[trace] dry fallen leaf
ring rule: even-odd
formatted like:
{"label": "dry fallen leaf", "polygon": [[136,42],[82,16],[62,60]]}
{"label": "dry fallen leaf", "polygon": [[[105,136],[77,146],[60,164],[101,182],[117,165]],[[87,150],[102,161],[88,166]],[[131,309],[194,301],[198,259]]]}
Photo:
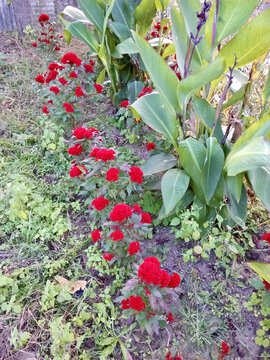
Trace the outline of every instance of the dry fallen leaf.
{"label": "dry fallen leaf", "polygon": [[68,287],[69,289],[69,293],[72,294],[73,294],[80,290],[84,290],[87,284],[87,281],[83,280],[78,280],[73,283],[61,276],[56,276],[55,279],[60,285],[62,287]]}
{"label": "dry fallen leaf", "polygon": [[61,276],[57,276],[59,275],[55,276],[56,281],[63,287],[70,286],[70,281],[65,278]]}

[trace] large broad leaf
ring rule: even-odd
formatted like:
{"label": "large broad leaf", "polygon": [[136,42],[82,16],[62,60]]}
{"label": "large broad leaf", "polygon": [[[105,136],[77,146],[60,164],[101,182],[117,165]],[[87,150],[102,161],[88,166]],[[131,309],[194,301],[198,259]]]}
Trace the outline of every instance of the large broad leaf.
{"label": "large broad leaf", "polygon": [[165,49],[163,53],[162,52],[162,56],[164,59],[169,56],[175,54],[176,51],[175,46],[173,43],[170,43]]}
{"label": "large broad leaf", "polygon": [[[106,37],[106,41],[108,41],[110,40],[110,36],[108,35],[106,36],[106,32],[108,21],[112,11],[114,5],[114,1],[116,0],[111,0],[109,5],[107,7],[106,5],[106,10],[103,22],[102,37],[101,46],[103,46],[105,40],[105,36]],[[111,47],[107,46],[107,51],[109,55],[110,53],[110,48]]]}
{"label": "large broad leaf", "polygon": [[255,168],[263,166],[270,166],[270,142],[262,137],[258,137],[246,142],[238,148],[230,152],[227,158],[224,166],[224,170],[227,171],[228,176],[234,176],[242,172],[255,169]]}
{"label": "large broad leaf", "polygon": [[269,263],[255,262],[249,262],[247,263],[259,276],[259,277],[270,283],[270,265]]}
{"label": "large broad leaf", "polygon": [[191,204],[194,198],[194,194],[191,190],[187,190],[183,197],[181,199],[176,205],[174,209],[168,214],[166,212],[165,207],[163,204],[159,212],[158,217],[161,220],[165,218],[174,214],[176,210],[179,211],[183,210],[184,209]]}
{"label": "large broad leaf", "polygon": [[237,202],[241,201],[240,200],[242,189],[243,181],[244,177],[244,173],[241,173],[235,176],[227,176],[226,175],[225,180],[230,190]]}
{"label": "large broad leaf", "polygon": [[88,45],[93,52],[98,52],[98,46],[99,46],[98,42],[96,38],[89,28],[81,22],[77,21],[79,22],[73,22],[65,29],[69,32],[74,36]]}
{"label": "large broad leaf", "polygon": [[171,154],[160,154],[149,157],[145,163],[141,165],[141,169],[146,177],[147,176],[148,176],[165,171],[174,167],[177,163],[177,159]]}
{"label": "large broad leaf", "polygon": [[234,222],[239,225],[243,227],[245,226],[245,221],[247,210],[247,195],[246,190],[244,184],[242,184],[242,189],[240,199],[238,202],[232,193],[231,190],[226,182],[225,183],[224,192],[226,197],[227,203],[227,207],[229,215]]}
{"label": "large broad leaf", "polygon": [[[236,32],[244,25],[245,25],[250,18],[255,8],[259,4],[260,0],[219,0],[218,16],[217,18],[215,40],[214,45],[218,44],[224,39],[228,36]],[[208,45],[211,45],[212,35],[213,21],[216,9],[216,6],[212,6],[210,12],[209,19],[207,20],[205,32]]]}
{"label": "large broad leaf", "polygon": [[245,90],[246,89],[242,88],[230,97],[228,101],[222,105],[221,110],[223,110],[233,105],[237,102],[243,99],[245,94]]}
{"label": "large broad leaf", "polygon": [[127,39],[131,37],[132,35],[128,27],[125,25],[121,23],[117,22],[113,22],[109,24],[109,28],[113,29],[112,30],[117,36],[120,40],[122,42]]}
{"label": "large broad leaf", "polygon": [[141,56],[144,64],[155,86],[164,100],[166,107],[171,110],[172,113],[178,113],[180,109],[179,106],[176,92],[179,81],[176,75],[158,53],[149,45],[145,39],[133,32],[133,36]]}
{"label": "large broad leaf", "polygon": [[270,68],[268,72],[268,77],[266,82],[265,83],[262,95],[262,104],[265,106],[267,103],[269,99],[270,95]]}
{"label": "large broad leaf", "polygon": [[250,140],[259,137],[264,136],[268,138],[270,141],[270,113],[267,113],[260,119],[251,125],[238,139],[235,143],[232,149],[233,151],[240,147],[241,145]]}
{"label": "large broad leaf", "polygon": [[83,11],[75,7],[71,6],[66,6],[66,7],[62,12],[62,14],[66,15],[70,17],[74,20],[76,21],[80,21],[84,23],[92,24],[92,23],[86,16]]}
{"label": "large broad leaf", "polygon": [[210,83],[215,79],[219,78],[221,74],[223,74],[226,67],[225,59],[221,58],[216,60],[208,65],[197,73],[188,77],[180,82],[178,86],[177,92],[179,99],[180,104],[185,108],[193,93],[199,88]]}
{"label": "large broad leaf", "polygon": [[152,128],[156,131],[160,133],[168,140],[173,144],[177,143],[176,142],[177,134],[177,123],[175,113],[172,112],[165,107],[163,100],[160,95],[156,93],[151,93],[153,94],[146,95],[138,99],[132,106],[140,115],[143,121]]}
{"label": "large broad leaf", "polygon": [[[206,127],[210,134],[214,125],[216,112],[207,101],[203,100],[203,99],[196,96],[195,95],[192,104],[196,114]],[[222,130],[220,118],[219,117],[216,127],[214,131],[213,136],[216,137],[220,144],[222,142],[224,135]]]}
{"label": "large broad leaf", "polygon": [[81,9],[87,17],[101,33],[103,32],[104,14],[103,10],[97,2],[96,0],[78,0],[78,3]]}
{"label": "large broad leaf", "polygon": [[226,59],[226,63],[227,69],[234,64],[236,53],[237,59],[237,68],[241,67],[257,59],[264,54],[269,51],[270,47],[270,39],[269,35],[270,31],[270,8],[258,15],[239,31],[237,35],[222,48],[217,57],[219,58],[223,57]]}
{"label": "large broad leaf", "polygon": [[143,36],[148,32],[149,28],[151,25],[152,21],[156,14],[156,9],[155,0],[142,0],[140,4],[140,5],[137,6],[135,10],[134,15],[136,22],[139,26],[139,34]]}
{"label": "large broad leaf", "polygon": [[201,182],[205,198],[208,203],[212,197],[215,191],[219,181],[222,171],[224,163],[224,154],[222,149],[215,137],[211,137],[206,140],[206,156],[205,161],[203,167],[201,171]]}
{"label": "large broad leaf", "polygon": [[117,52],[121,54],[133,54],[138,53],[138,50],[136,45],[133,39],[131,37],[127,39],[118,44],[116,47]]}
{"label": "large broad leaf", "polygon": [[190,178],[185,171],[177,169],[171,169],[166,172],[162,178],[161,187],[163,201],[165,208],[166,214],[169,214],[171,210],[173,210],[178,202],[180,201],[186,192],[189,184]]}
{"label": "large broad leaf", "polygon": [[179,157],[182,165],[187,174],[191,177],[192,181],[191,183],[195,193],[201,199],[199,200],[205,201],[204,194],[202,187],[200,177],[201,179],[201,171],[203,167],[205,161],[206,153],[206,149],[204,145],[191,137],[179,143]]}
{"label": "large broad leaf", "polygon": [[256,195],[261,201],[268,210],[269,212],[270,210],[270,166],[265,166],[267,167],[262,167],[258,168],[248,171],[248,176],[253,189],[255,191]]}
{"label": "large broad leaf", "polygon": [[129,103],[133,103],[138,97],[138,96],[142,91],[142,90],[144,87],[144,83],[140,81],[132,81],[128,83],[128,97]]}
{"label": "large broad leaf", "polygon": [[113,18],[115,21],[123,24],[129,29],[133,29],[134,27],[133,7],[130,4],[128,0],[115,0],[114,6],[112,10],[112,14]]}
{"label": "large broad leaf", "polygon": [[170,0],[155,0],[155,2],[157,10],[165,11],[169,5],[170,4]]}

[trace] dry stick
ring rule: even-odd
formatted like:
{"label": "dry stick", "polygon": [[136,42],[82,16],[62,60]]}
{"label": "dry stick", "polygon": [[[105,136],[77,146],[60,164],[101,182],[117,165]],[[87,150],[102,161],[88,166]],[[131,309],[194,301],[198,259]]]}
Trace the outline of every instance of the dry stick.
{"label": "dry stick", "polygon": [[226,75],[228,78],[228,82],[220,98],[216,112],[215,121],[212,129],[211,136],[213,136],[214,131],[216,127],[217,123],[221,110],[221,108],[226,98],[227,93],[232,83],[233,77],[233,71],[237,64],[237,58],[235,53],[235,61],[233,67],[229,67],[230,72],[229,76],[227,75]]}

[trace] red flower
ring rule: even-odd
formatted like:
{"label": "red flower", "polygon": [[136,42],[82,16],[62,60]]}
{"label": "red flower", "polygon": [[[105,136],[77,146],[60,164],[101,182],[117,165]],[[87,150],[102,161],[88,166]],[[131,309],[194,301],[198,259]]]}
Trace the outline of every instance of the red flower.
{"label": "red flower", "polygon": [[153,31],[151,33],[152,38],[153,36],[154,38],[159,36],[159,34],[157,32]]}
{"label": "red flower", "polygon": [[32,43],[32,46],[36,48],[37,47],[37,43],[33,42],[35,43]]}
{"label": "red flower", "polygon": [[37,75],[35,79],[36,82],[43,84],[44,83],[44,79],[43,75]]}
{"label": "red flower", "polygon": [[103,258],[107,261],[111,261],[114,257],[114,255],[112,254],[108,254],[106,251],[103,255]]}
{"label": "red flower", "polygon": [[156,258],[152,258],[156,260],[152,261],[151,258],[147,258],[146,258],[142,264],[140,266],[138,270],[138,275],[141,279],[141,280],[146,282],[148,284],[152,284],[157,285],[161,284],[163,277],[162,270],[161,272],[159,262]]}
{"label": "red flower", "polygon": [[146,295],[151,295],[151,293],[145,285],[144,289],[146,293]]}
{"label": "red flower", "polygon": [[159,31],[160,29],[160,22],[158,22],[154,27],[155,29]]}
{"label": "red flower", "polygon": [[219,358],[219,360],[223,360],[225,354],[226,356],[229,353],[230,349],[230,348],[226,342],[222,342],[221,347],[222,347],[221,352]]}
{"label": "red flower", "polygon": [[270,283],[263,279],[264,280],[262,280],[266,290],[270,291]]}
{"label": "red flower", "polygon": [[64,103],[63,106],[66,110],[66,112],[70,113],[68,112],[74,112],[74,110],[72,106],[73,105],[67,104],[69,103]]}
{"label": "red flower", "polygon": [[132,206],[133,208],[133,212],[135,212],[141,214],[142,211],[139,205],[136,204]]}
{"label": "red flower", "polygon": [[173,314],[170,312],[167,317],[167,320],[165,321],[169,322],[173,322],[174,321]]}
{"label": "red flower", "polygon": [[150,214],[146,212],[142,212],[144,213],[141,213],[141,223],[151,224],[152,222],[152,220]]}
{"label": "red flower", "polygon": [[135,183],[141,184],[143,180],[143,174],[142,170],[139,167],[133,166],[130,168],[129,177],[130,175],[130,180]]}
{"label": "red flower", "polygon": [[64,78],[59,78],[58,81],[64,86],[68,81]]}
{"label": "red flower", "polygon": [[101,93],[103,89],[103,86],[99,84],[95,84],[93,85],[95,88],[97,93]]}
{"label": "red flower", "polygon": [[86,96],[80,86],[77,86],[76,90],[75,88],[75,94],[77,97]]}
{"label": "red flower", "polygon": [[161,270],[162,274],[162,280],[160,286],[161,284],[161,288],[163,288],[167,287],[170,282],[171,278],[169,274],[168,274],[166,270]]}
{"label": "red flower", "polygon": [[124,235],[121,231],[117,230],[113,232],[110,235],[111,239],[114,241],[116,241],[124,239]]}
{"label": "red flower", "polygon": [[156,148],[156,145],[152,142],[150,143],[148,143],[146,149],[147,147],[147,151],[149,151]]}
{"label": "red flower", "polygon": [[163,31],[165,32],[168,28],[166,25],[163,27]]}
{"label": "red flower", "polygon": [[51,63],[48,67],[48,69],[52,71],[55,70],[59,69],[59,65],[56,63]]}
{"label": "red flower", "polygon": [[89,138],[88,139],[92,138],[93,134],[92,131],[88,130],[86,130],[85,134],[85,138]]}
{"label": "red flower", "polygon": [[144,87],[142,90],[143,93],[147,94],[151,94],[153,90],[151,87]]}
{"label": "red flower", "polygon": [[48,104],[53,104],[53,101],[52,100],[48,100]]}
{"label": "red flower", "polygon": [[129,251],[129,255],[133,255],[137,253],[138,253],[138,252],[140,249],[140,243],[137,241],[133,242],[131,242],[129,246],[128,253]]}
{"label": "red flower", "polygon": [[122,309],[130,309],[130,306],[129,299],[124,299],[121,301],[122,305]]}
{"label": "red flower", "polygon": [[[81,175],[86,174],[88,173],[86,169],[83,165],[79,165],[81,166],[79,167],[75,165],[75,166],[72,167],[70,171],[70,176],[71,178],[78,177],[78,179]],[[79,168],[81,168],[85,171],[83,171]]]}
{"label": "red flower", "polygon": [[51,88],[50,86],[50,91],[54,92],[56,95],[59,94],[60,91],[58,87],[54,86],[52,86]]}
{"label": "red flower", "polygon": [[112,181],[114,182],[118,180],[119,176],[118,176],[120,172],[117,168],[110,168],[107,172],[106,176],[106,180],[110,182]]}
{"label": "red flower", "polygon": [[138,98],[142,98],[140,97],[147,95],[143,92],[141,92],[138,96]]}
{"label": "red flower", "polygon": [[94,133],[95,131],[95,133],[99,133],[98,130],[92,127],[91,127],[87,130],[89,130]]}
{"label": "red flower", "polygon": [[172,276],[170,277],[170,281],[168,285],[168,287],[173,288],[177,288],[175,287],[179,286],[180,282],[181,282],[181,278],[178,274],[174,272]]}
{"label": "red flower", "polygon": [[82,61],[80,58],[79,59],[75,53],[66,53],[61,60],[61,63],[66,64],[80,66]]}
{"label": "red flower", "polygon": [[95,60],[94,62],[91,58],[89,61],[91,66],[94,66],[95,64]]}
{"label": "red flower", "polygon": [[109,201],[103,197],[99,197],[95,199],[94,199],[91,204],[93,206],[97,209],[96,210],[100,211],[104,209],[108,204],[109,206]]}
{"label": "red flower", "polygon": [[94,148],[91,152],[89,156],[95,158],[95,161],[102,160],[106,163],[109,160],[114,160],[114,157],[115,151],[111,149],[104,149]]}
{"label": "red flower", "polygon": [[267,241],[270,245],[270,233],[266,233],[262,235],[261,240]]}
{"label": "red flower", "polygon": [[127,100],[125,100],[120,103],[120,107],[127,108],[129,105],[129,101]]}
{"label": "red flower", "polygon": [[45,82],[48,83],[53,80],[56,79],[56,78],[58,74],[58,72],[54,70],[55,71],[50,71],[47,78],[46,78]]}
{"label": "red flower", "polygon": [[44,106],[42,110],[44,112],[42,113],[49,114],[49,112],[47,106]]}
{"label": "red flower", "polygon": [[88,64],[84,64],[85,72],[86,73],[93,73],[94,71],[92,66]]}
{"label": "red flower", "polygon": [[101,235],[98,229],[97,229],[93,231],[92,230],[91,235],[92,239],[95,244],[97,241],[101,239]]}
{"label": "red flower", "polygon": [[50,27],[49,32],[52,32],[53,30],[53,28],[51,28]]}
{"label": "red flower", "polygon": [[77,78],[78,74],[77,76],[77,72],[76,74],[74,71],[70,73],[69,76],[71,78]]}
{"label": "red flower", "polygon": [[80,144],[76,144],[75,146],[69,148],[68,151],[69,154],[75,156],[77,156],[81,154],[83,149],[81,145]]}
{"label": "red flower", "polygon": [[57,46],[53,49],[56,51],[60,51],[60,47],[57,47]]}
{"label": "red flower", "polygon": [[148,257],[146,258],[145,258],[144,262],[152,262],[156,264],[160,267],[160,263],[158,259],[155,257]]}
{"label": "red flower", "polygon": [[113,209],[111,213],[110,214],[110,219],[114,222],[121,222],[127,219],[132,215],[132,211],[131,207],[125,204],[117,204]]}
{"label": "red flower", "polygon": [[54,35],[50,35],[50,37],[48,38],[53,39],[54,37]]}
{"label": "red flower", "polygon": [[46,14],[41,14],[39,17],[38,21],[41,23],[47,21],[49,21],[49,16]]}
{"label": "red flower", "polygon": [[72,136],[76,136],[74,137],[79,140],[79,139],[83,139],[85,136],[86,131],[88,131],[85,128],[81,127],[77,127],[74,131],[73,129]]}
{"label": "red flower", "polygon": [[138,311],[139,312],[146,308],[145,304],[142,299],[141,296],[135,296],[137,297],[131,296],[130,295],[129,301],[130,307],[134,310]]}

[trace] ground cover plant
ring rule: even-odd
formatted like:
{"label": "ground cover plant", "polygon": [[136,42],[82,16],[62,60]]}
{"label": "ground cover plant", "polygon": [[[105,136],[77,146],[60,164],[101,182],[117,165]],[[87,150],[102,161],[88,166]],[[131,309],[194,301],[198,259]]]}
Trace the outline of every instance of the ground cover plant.
{"label": "ground cover plant", "polygon": [[[269,96],[268,78],[264,63],[268,49],[264,34],[260,34],[263,45],[249,60],[264,56],[251,67],[241,66],[241,73],[249,72],[249,79],[235,95],[232,84],[218,84],[210,91],[209,83],[218,77],[206,78],[205,83],[196,80],[217,60],[197,62],[203,43],[210,41],[211,58],[221,53],[233,40],[222,42],[220,21],[226,21],[229,13],[234,33],[263,20],[267,13],[256,11],[248,22],[258,3],[237,2],[236,11],[232,13],[229,0],[218,1],[210,8],[210,2],[179,2],[178,8],[171,8],[171,20],[165,12],[168,1],[152,1],[152,10],[147,13],[146,1],[133,2],[121,20],[114,7],[127,10],[122,1],[80,1],[83,12],[69,7],[63,12],[88,25],[82,27],[78,22],[67,24],[64,32],[69,44],[56,51],[44,45],[38,50],[27,37],[19,44],[14,34],[1,37],[1,82],[3,110],[1,114],[1,146],[0,319],[0,359],[156,359],[161,360],[206,359],[269,359],[269,331],[270,245],[267,181],[267,150],[269,126],[268,100]],[[258,133],[264,146],[256,156],[253,146],[249,148],[259,185],[254,187],[251,171],[238,163],[233,166],[247,177],[229,176],[218,162],[222,151],[227,160],[242,136],[243,145]],[[134,19],[127,23],[128,41],[113,37],[125,54],[128,45],[127,67],[136,65],[140,78],[135,75],[114,84],[108,65],[115,57],[110,48],[111,30],[117,27],[120,35],[126,31],[120,23],[127,19]],[[235,99],[240,102],[239,108],[233,105],[228,112],[236,111],[242,121],[243,133],[234,143],[223,142],[228,130],[219,139],[215,129],[225,124],[237,127],[238,122],[227,117],[225,97],[230,93],[231,97],[226,100],[231,106]],[[172,105],[173,91],[154,72],[159,70],[165,76],[172,77],[186,94],[185,102]],[[95,35],[100,53],[89,53],[89,48],[73,38],[83,29],[87,36],[86,45]],[[205,146],[203,168],[193,174],[196,149]],[[221,189],[214,203],[208,192],[215,192],[221,179],[231,186],[229,195]],[[243,217],[239,199],[239,189],[246,192],[247,210]],[[195,154],[185,162],[178,148],[189,142],[189,154]],[[260,102],[259,111],[247,112],[254,99]],[[46,14],[41,14],[41,23],[50,29],[51,21]],[[229,81],[240,76],[230,63]],[[187,52],[183,63],[179,61],[179,51]],[[172,106],[176,115],[167,122]],[[191,24],[197,27],[191,36],[188,29]],[[169,132],[176,120],[177,133]],[[98,30],[97,19],[102,20],[103,28]],[[58,39],[63,35],[54,30],[54,37]],[[253,34],[249,43],[257,46]],[[184,176],[179,183],[178,171]],[[157,8],[161,13],[155,17]]]}

